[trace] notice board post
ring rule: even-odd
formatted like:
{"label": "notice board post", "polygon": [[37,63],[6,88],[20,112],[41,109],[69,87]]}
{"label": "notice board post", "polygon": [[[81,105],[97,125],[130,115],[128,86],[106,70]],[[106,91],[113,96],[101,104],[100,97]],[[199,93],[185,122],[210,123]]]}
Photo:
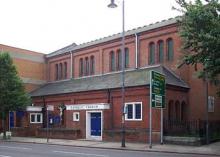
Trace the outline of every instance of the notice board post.
{"label": "notice board post", "polygon": [[152,148],[152,109],[161,109],[161,144],[163,144],[163,110],[165,107],[165,75],[162,74],[158,72],[154,71],[150,71],[150,101],[149,106],[150,104],[149,117],[150,115],[149,120],[149,148]]}

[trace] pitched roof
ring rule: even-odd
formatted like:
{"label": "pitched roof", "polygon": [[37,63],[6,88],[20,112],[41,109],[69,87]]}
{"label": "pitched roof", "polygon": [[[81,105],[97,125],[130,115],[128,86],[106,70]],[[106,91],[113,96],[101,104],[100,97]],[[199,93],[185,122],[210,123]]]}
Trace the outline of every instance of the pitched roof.
{"label": "pitched roof", "polygon": [[51,53],[46,55],[46,57],[51,57],[65,53],[72,51],[73,48],[77,46],[77,44],[75,43],[73,43],[69,45],[60,49],[55,51]]}
{"label": "pitched roof", "polygon": [[[119,73],[114,73],[97,76],[88,77],[77,79],[68,80],[64,81],[49,83],[38,89],[30,93],[32,97],[48,95],[64,94],[71,93],[81,92],[86,91],[90,91],[107,89],[111,89],[120,88],[121,86],[121,72],[117,72]],[[186,83],[168,69],[164,67],[159,65],[159,66],[150,67],[142,69],[127,71],[125,73],[125,87],[133,87],[138,86],[149,85],[150,81],[150,75],[149,71],[154,70],[160,72],[164,74],[166,78],[166,84],[188,89],[189,87]]]}
{"label": "pitched roof", "polygon": [[[76,50],[90,46],[91,46],[102,43],[106,42],[120,38],[121,38],[122,34],[123,33],[119,33],[106,37],[102,38],[92,41],[78,45],[72,45],[72,44],[61,49],[51,53],[46,56],[47,57],[52,57],[61,54],[71,51],[74,52]],[[173,24],[177,23],[177,21],[181,18],[179,17],[174,17],[176,18],[171,18],[167,20],[163,20],[163,21],[141,27],[136,28],[131,30],[129,30],[125,32],[125,36],[128,36],[136,34],[147,31],[158,28]]]}

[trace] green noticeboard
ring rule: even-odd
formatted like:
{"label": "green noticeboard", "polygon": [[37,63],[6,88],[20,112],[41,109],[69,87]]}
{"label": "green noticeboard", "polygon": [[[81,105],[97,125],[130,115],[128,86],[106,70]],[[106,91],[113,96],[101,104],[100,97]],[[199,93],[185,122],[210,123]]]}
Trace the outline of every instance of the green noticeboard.
{"label": "green noticeboard", "polygon": [[165,108],[165,76],[162,74],[155,71],[150,71],[151,74],[149,75],[151,76],[150,79],[150,101],[151,107],[156,108]]}

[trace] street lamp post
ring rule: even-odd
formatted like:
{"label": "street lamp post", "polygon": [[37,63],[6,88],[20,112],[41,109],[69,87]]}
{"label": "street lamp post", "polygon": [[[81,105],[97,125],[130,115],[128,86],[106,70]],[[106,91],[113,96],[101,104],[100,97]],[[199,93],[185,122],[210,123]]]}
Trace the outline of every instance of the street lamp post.
{"label": "street lamp post", "polygon": [[[122,128],[122,132],[121,147],[125,147],[125,105],[124,107],[125,103],[125,82],[124,84],[125,80],[125,7],[124,7],[125,5],[124,0],[122,2],[122,49],[121,47],[122,55],[122,71],[121,75],[122,85],[121,90],[122,94],[121,92],[122,98],[122,124],[121,122]],[[117,6],[114,1],[115,0],[111,0],[111,3],[107,6],[110,8],[116,8]]]}

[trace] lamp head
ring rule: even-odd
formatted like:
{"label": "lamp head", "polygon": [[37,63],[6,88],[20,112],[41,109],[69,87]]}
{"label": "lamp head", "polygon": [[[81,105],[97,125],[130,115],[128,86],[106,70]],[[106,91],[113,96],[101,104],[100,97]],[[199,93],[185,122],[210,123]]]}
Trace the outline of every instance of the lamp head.
{"label": "lamp head", "polygon": [[107,6],[110,8],[116,8],[117,6],[114,1],[115,0],[111,0],[111,3]]}

